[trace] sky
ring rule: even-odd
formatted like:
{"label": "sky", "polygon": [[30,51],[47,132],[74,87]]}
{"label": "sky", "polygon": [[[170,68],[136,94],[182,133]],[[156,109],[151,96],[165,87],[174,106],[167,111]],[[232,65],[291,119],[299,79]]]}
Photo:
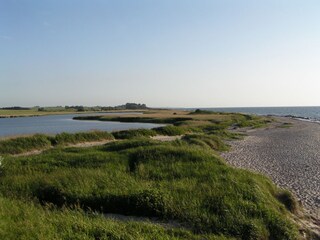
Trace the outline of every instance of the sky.
{"label": "sky", "polygon": [[144,103],[152,107],[240,107],[263,106],[320,106],[320,0],[270,0],[266,1],[250,0],[66,0],[0,0],[0,107],[11,106],[101,105],[112,106],[130,102]]}

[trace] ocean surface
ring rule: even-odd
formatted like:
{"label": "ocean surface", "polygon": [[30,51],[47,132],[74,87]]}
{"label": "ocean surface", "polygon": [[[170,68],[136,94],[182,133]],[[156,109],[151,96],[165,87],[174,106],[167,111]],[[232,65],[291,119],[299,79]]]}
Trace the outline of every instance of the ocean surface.
{"label": "ocean surface", "polygon": [[290,116],[295,118],[299,118],[303,120],[318,122],[320,122],[320,107],[248,107],[244,108],[201,108],[201,109],[210,111],[223,112],[234,112],[251,114],[262,115],[286,116]]}
{"label": "ocean surface", "polygon": [[[148,129],[164,125],[157,124],[141,123],[125,123],[115,122],[93,121],[73,120],[72,118],[80,114],[69,114],[67,115],[54,115],[34,117],[5,118],[0,118],[0,137],[14,136],[21,135],[26,135],[39,133],[48,134],[54,134],[64,132],[69,132],[69,133],[93,130],[112,131],[143,128]],[[101,115],[105,115],[120,114],[118,113],[95,113],[93,114],[83,114],[80,116]]]}

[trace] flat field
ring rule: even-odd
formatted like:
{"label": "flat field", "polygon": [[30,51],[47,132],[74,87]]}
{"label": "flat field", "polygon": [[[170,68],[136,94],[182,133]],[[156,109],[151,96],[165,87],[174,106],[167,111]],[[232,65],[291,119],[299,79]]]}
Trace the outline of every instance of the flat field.
{"label": "flat field", "polygon": [[49,112],[34,110],[8,110],[0,109],[0,117],[16,117],[33,116],[51,115],[60,114],[75,113],[75,111],[55,111]]}

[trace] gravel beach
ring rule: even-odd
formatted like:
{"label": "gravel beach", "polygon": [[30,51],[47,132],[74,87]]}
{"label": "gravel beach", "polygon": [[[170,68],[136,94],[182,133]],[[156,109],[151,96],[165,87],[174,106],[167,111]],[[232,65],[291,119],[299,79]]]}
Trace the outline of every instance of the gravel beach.
{"label": "gravel beach", "polygon": [[[319,220],[320,218],[320,124],[286,118],[276,118],[278,122],[273,124],[266,128],[244,131],[248,135],[244,139],[230,142],[231,147],[231,151],[222,154],[226,161],[237,167],[249,169],[263,174],[269,176],[278,186],[286,188],[292,191],[301,202],[307,211],[314,217]],[[283,123],[292,123],[291,127],[285,129]]]}

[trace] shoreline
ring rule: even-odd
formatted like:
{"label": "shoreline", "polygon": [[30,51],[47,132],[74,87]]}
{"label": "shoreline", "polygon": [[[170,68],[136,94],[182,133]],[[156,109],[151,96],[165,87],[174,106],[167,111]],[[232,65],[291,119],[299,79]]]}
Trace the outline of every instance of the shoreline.
{"label": "shoreline", "polygon": [[[293,192],[304,208],[315,220],[317,225],[320,226],[320,123],[307,121],[290,117],[280,117],[272,116],[277,121],[266,128],[256,129],[245,129],[241,132],[247,135],[242,140],[228,141],[231,146],[231,150],[220,155],[226,160],[226,162],[236,167],[250,170],[270,177],[275,184],[282,188],[288,189]],[[288,127],[282,127],[284,123],[289,123]]]}
{"label": "shoreline", "polygon": [[74,115],[92,114],[96,114],[107,113],[105,114],[112,113],[126,113],[143,112],[151,109],[144,110],[142,109],[138,109],[136,110],[121,110],[103,111],[94,111],[76,112],[42,112],[38,114],[21,114],[5,115],[0,113],[0,119],[12,118],[29,117],[40,117],[45,116],[64,115],[71,115],[76,114]]}

